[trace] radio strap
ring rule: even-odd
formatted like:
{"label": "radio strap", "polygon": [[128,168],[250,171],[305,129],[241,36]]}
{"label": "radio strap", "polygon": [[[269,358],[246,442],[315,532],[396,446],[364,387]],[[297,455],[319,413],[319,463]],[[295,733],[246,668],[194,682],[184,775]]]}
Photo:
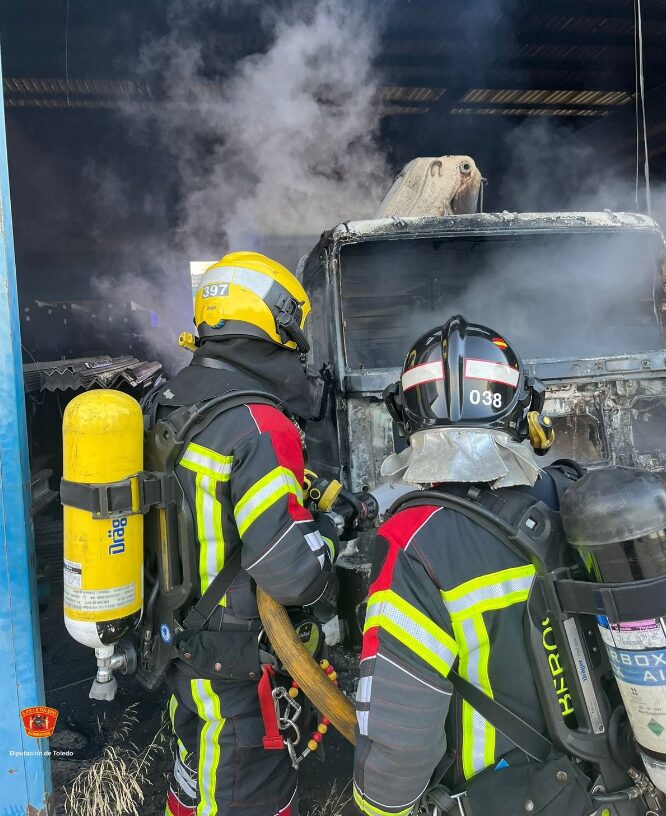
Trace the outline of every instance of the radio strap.
{"label": "radio strap", "polygon": [[265,733],[263,740],[263,746],[265,750],[281,750],[285,749],[285,743],[279,729],[277,708],[273,693],[273,686],[272,682],[275,675],[275,670],[271,665],[263,664],[262,669],[262,676],[258,685],[258,694]]}

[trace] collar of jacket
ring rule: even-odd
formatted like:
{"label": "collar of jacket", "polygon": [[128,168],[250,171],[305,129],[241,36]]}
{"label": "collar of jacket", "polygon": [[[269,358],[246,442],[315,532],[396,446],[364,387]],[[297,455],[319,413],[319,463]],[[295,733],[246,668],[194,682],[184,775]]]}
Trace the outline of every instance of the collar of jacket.
{"label": "collar of jacket", "polygon": [[306,420],[311,414],[310,396],[306,375],[297,353],[266,341],[237,337],[230,337],[223,340],[208,340],[194,352],[192,364],[183,369],[166,386],[174,396],[168,402],[172,405],[185,405],[213,397],[230,389],[238,390],[257,389],[270,393],[283,402],[291,414]]}

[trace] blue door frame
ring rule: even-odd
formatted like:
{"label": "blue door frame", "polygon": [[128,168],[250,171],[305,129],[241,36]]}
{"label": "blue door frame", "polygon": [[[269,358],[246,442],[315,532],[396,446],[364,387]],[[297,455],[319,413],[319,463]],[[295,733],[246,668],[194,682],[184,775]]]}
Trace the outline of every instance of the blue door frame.
{"label": "blue door frame", "polygon": [[36,583],[34,542],[30,513],[31,497],[15,265],[11,214],[1,65],[0,68],[0,492],[0,816],[45,816],[50,788],[50,761],[43,753],[48,750],[48,741],[26,736],[20,716],[21,709],[44,704],[44,693]]}

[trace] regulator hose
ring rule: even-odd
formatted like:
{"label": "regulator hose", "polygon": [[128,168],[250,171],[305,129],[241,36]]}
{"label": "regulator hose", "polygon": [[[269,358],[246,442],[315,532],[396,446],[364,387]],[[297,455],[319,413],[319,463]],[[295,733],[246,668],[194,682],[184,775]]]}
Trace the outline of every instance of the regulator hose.
{"label": "regulator hose", "polygon": [[356,720],[354,707],[350,700],[331,682],[301,642],[284,607],[257,587],[256,594],[260,617],[267,636],[287,672],[295,681],[314,706],[322,713],[349,742],[355,745],[355,732]]}
{"label": "regulator hose", "polygon": [[632,800],[637,798],[640,796],[640,792],[638,788],[632,787],[612,793],[604,794],[592,794],[591,798],[594,803],[600,805]]}

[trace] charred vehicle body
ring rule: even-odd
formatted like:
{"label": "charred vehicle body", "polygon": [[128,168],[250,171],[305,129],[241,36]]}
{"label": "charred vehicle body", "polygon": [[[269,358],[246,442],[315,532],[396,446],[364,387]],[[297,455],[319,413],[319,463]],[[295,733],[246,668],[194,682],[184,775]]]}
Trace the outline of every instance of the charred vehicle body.
{"label": "charred vehicle body", "polygon": [[[322,476],[338,479],[352,491],[372,490],[384,510],[398,495],[379,474],[383,459],[403,447],[381,398],[385,387],[398,379],[405,349],[425,330],[459,311],[481,323],[493,325],[523,352],[528,371],[547,385],[545,412],[552,418],[557,440],[543,463],[570,457],[585,466],[630,465],[663,474],[666,469],[666,356],[664,334],[664,238],[657,224],[645,215],[605,211],[596,213],[481,213],[440,217],[390,218],[344,223],[323,234],[315,248],[301,262],[300,271],[312,302],[308,372],[320,421],[308,423],[309,466]],[[359,643],[360,631],[356,621],[366,590],[372,530],[358,536],[358,551],[341,559],[341,612],[350,642]]]}
{"label": "charred vehicle body", "polygon": [[645,215],[606,212],[596,213],[479,214],[347,222],[328,231],[301,264],[304,283],[312,298],[311,345],[308,368],[322,418],[308,428],[311,467],[316,471],[339,479],[353,490],[381,485],[380,462],[399,445],[382,401],[383,388],[398,379],[405,351],[421,332],[460,311],[474,320],[497,327],[523,352],[529,371],[547,385],[545,412],[553,418],[557,441],[544,463],[563,457],[574,458],[585,466],[630,465],[658,472],[666,471],[666,356],[664,336],[664,238],[657,224]]}

